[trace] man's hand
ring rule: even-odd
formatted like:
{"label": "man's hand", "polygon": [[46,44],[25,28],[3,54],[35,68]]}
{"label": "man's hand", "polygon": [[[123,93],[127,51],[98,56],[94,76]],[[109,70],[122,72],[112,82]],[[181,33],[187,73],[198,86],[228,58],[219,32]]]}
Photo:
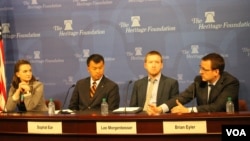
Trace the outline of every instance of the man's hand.
{"label": "man's hand", "polygon": [[162,112],[162,108],[160,106],[158,107],[157,108],[155,104],[149,104],[147,110],[147,114],[150,115],[160,115]]}
{"label": "man's hand", "polygon": [[188,108],[187,108],[181,104],[178,100],[179,99],[176,100],[177,106],[176,106],[171,109],[171,113],[189,113],[189,112]]}

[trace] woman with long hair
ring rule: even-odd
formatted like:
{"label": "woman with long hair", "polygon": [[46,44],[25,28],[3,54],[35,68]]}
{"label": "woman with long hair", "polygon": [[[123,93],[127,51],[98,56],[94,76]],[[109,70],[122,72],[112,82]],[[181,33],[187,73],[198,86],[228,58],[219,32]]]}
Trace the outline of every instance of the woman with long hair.
{"label": "woman with long hair", "polygon": [[30,111],[46,111],[48,110],[45,102],[44,93],[44,87],[43,83],[37,80],[34,76],[32,72],[32,67],[30,62],[26,60],[18,60],[15,65],[14,68],[14,72],[12,80],[11,86],[8,93],[8,99],[6,104],[5,111],[9,112],[16,111],[23,111],[21,112]]}

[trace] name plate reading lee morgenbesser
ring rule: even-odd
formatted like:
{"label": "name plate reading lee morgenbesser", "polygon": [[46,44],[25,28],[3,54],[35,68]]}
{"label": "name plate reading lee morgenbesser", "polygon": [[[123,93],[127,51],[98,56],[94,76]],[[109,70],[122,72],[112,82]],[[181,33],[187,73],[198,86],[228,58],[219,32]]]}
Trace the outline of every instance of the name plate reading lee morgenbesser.
{"label": "name plate reading lee morgenbesser", "polygon": [[96,129],[97,134],[137,134],[137,129],[136,122],[96,122]]}

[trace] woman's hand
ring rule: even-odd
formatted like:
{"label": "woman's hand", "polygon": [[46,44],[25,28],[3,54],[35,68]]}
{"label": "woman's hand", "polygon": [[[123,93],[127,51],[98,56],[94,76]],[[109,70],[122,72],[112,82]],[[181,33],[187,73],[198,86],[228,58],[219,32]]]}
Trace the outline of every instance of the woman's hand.
{"label": "woman's hand", "polygon": [[30,87],[28,83],[24,82],[20,82],[19,84],[19,88],[17,88],[21,91],[20,92],[26,93],[30,92]]}

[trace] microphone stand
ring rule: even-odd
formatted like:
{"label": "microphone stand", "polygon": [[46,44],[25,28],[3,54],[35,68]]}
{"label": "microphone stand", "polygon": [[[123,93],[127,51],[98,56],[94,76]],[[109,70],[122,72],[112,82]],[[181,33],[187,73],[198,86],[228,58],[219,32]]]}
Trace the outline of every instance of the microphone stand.
{"label": "microphone stand", "polygon": [[194,81],[193,93],[193,97],[192,104],[191,113],[194,113],[193,106],[194,108],[194,99],[196,92],[196,84],[195,83],[197,82]]}
{"label": "microphone stand", "polygon": [[73,86],[72,84],[70,88],[69,86],[68,92],[67,90],[66,96],[64,100],[63,106],[62,106],[60,111],[58,112],[61,114],[70,114],[70,112],[66,111],[64,111],[62,110],[65,105],[69,92],[71,88],[75,87],[75,84],[73,84]]}
{"label": "microphone stand", "polygon": [[127,112],[126,107],[127,109],[127,100],[129,87],[132,82],[132,81],[131,79],[128,83],[127,88],[125,100],[125,106],[124,111],[125,109],[124,113],[126,114]]}

